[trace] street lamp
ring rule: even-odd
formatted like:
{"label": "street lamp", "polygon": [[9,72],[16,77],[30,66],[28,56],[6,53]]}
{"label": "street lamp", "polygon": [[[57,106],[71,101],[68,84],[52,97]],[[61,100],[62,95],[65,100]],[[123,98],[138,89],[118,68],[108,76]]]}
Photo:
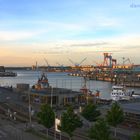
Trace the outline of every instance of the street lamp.
{"label": "street lamp", "polygon": [[123,87],[125,85],[126,77],[126,75],[124,75],[123,78]]}
{"label": "street lamp", "polygon": [[29,123],[31,127],[31,120],[32,122],[31,117],[31,106],[30,95],[30,91],[28,91],[28,98],[29,102],[28,100],[29,113]]}
{"label": "street lamp", "polygon": [[117,85],[117,75],[116,74],[114,75],[115,81],[115,85]]}
{"label": "street lamp", "polygon": [[51,107],[52,109],[53,99],[53,87],[51,85]]}

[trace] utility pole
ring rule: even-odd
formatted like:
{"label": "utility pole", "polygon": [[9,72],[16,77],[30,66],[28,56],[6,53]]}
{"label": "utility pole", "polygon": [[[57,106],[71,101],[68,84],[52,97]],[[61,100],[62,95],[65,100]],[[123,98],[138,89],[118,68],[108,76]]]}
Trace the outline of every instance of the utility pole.
{"label": "utility pole", "polygon": [[28,101],[29,105],[28,108],[29,106],[29,123],[31,127],[31,120],[32,122],[31,117],[31,106],[30,95],[30,91],[28,91],[28,97],[29,103]]}
{"label": "utility pole", "polygon": [[53,87],[51,85],[51,107],[52,109],[53,99]]}
{"label": "utility pole", "polygon": [[87,80],[85,76],[84,79],[84,85],[86,97],[86,99],[87,105],[89,103],[88,100],[88,93],[87,84]]}

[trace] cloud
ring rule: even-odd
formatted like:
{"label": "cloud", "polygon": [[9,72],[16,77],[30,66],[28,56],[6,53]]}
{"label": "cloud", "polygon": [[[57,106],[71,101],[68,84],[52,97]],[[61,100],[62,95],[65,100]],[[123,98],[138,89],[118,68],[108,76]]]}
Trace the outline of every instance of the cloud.
{"label": "cloud", "polygon": [[[82,31],[88,31],[90,30],[91,32],[96,31],[99,29],[104,28],[115,28],[119,26],[120,24],[118,19],[111,18],[103,15],[101,16],[89,15],[91,16],[81,19],[81,21],[75,21],[75,20],[67,22],[68,21],[61,21],[57,19],[56,21],[52,20],[36,20],[32,19],[26,20],[9,20],[7,19],[6,21],[0,20],[2,28],[3,27],[10,27],[11,24],[13,26],[11,27],[17,29],[17,26],[23,29],[23,27],[27,29],[25,30],[30,30],[29,28],[36,30],[38,27],[41,30],[46,30],[52,32],[50,31],[55,31],[57,33],[59,31],[63,32],[66,31],[74,31],[72,32],[76,34],[78,31],[78,33]],[[88,20],[89,19],[91,20]]]}
{"label": "cloud", "polygon": [[[50,62],[55,64],[55,62],[59,59],[62,61],[59,63],[68,64],[68,62],[67,58],[69,57],[75,61],[77,61],[83,58],[83,57],[87,57],[87,62],[89,59],[94,59],[98,61],[102,61],[103,59],[103,53],[105,52],[112,53],[113,58],[116,59],[121,59],[123,57],[130,58],[132,59],[134,63],[139,63],[140,55],[139,57],[140,46],[139,39],[140,41],[140,36],[138,35],[124,35],[122,36],[106,38],[105,38],[101,40],[97,39],[89,40],[69,40],[46,42],[30,42],[26,44],[22,44],[21,45],[19,41],[17,44],[12,42],[12,43],[7,44],[5,43],[1,44],[1,57],[6,55],[7,56],[15,59],[16,62],[16,58],[20,57],[24,57],[24,55],[28,56],[29,58],[30,64],[34,62],[31,62],[30,57],[33,58],[38,61],[42,64],[42,59],[43,59],[45,55]],[[10,61],[8,61],[4,63],[8,63]]]}
{"label": "cloud", "polygon": [[0,41],[14,41],[18,40],[27,39],[31,38],[42,33],[42,31],[0,31]]}
{"label": "cloud", "polygon": [[104,49],[102,50],[96,50],[92,51],[80,52],[78,53],[83,53],[87,54],[85,53],[89,54],[102,53],[106,53],[104,52],[111,53],[117,53],[122,52],[122,49],[120,49],[116,50],[112,49],[108,50],[110,49],[106,50],[108,49]]}
{"label": "cloud", "polygon": [[98,17],[97,20],[98,26],[103,27],[111,27],[109,28],[114,27],[120,27],[121,23],[122,22],[118,19],[110,17],[104,16],[100,16],[102,17]]}
{"label": "cloud", "polygon": [[140,45],[134,45],[132,44],[128,46],[123,46],[122,49],[127,50],[133,50],[136,49],[134,50],[140,49]]}
{"label": "cloud", "polygon": [[[47,39],[48,40],[56,40],[61,39],[61,40],[70,36],[72,36],[78,34],[83,31],[86,31],[86,27],[80,25],[75,23],[71,23],[57,22],[56,20],[56,22],[44,20],[38,21],[34,20],[24,21],[19,21],[21,22],[14,20],[16,21],[6,21],[8,22],[3,21],[1,26],[0,29],[0,41],[13,41],[31,39],[36,39],[37,36],[37,41],[43,40],[43,41]],[[12,28],[9,30],[5,29],[8,27]],[[12,25],[12,27],[10,27],[9,23],[13,24]],[[20,30],[16,28],[21,28],[21,30]],[[3,30],[4,29],[6,30]]]}
{"label": "cloud", "polygon": [[[30,28],[34,28],[36,31],[36,28],[48,30],[50,31],[54,30],[56,31],[61,29],[62,30],[82,30],[85,28],[82,26],[83,25],[78,23],[72,22],[63,22],[65,21],[61,22],[59,21],[43,20],[32,20],[34,19],[30,20],[6,20],[7,21],[0,20],[1,24],[1,25],[6,26],[10,26],[12,24],[13,27],[14,25],[17,26],[23,25],[28,28],[29,25]],[[26,25],[28,26],[25,26]]]}
{"label": "cloud", "polygon": [[96,43],[85,43],[77,44],[73,44],[69,45],[72,47],[93,47],[98,46],[107,45],[109,43],[105,42],[98,42]]}
{"label": "cloud", "polygon": [[64,53],[62,54],[73,53],[83,53],[106,52],[110,52],[121,53],[126,51],[130,53],[130,51],[134,50],[135,49],[140,49],[140,45],[139,41],[140,39],[138,35],[131,35],[133,36],[126,35],[128,36],[125,35],[116,37],[105,38],[101,40],[97,39],[91,40],[65,40],[56,42],[42,43],[38,44],[34,44],[34,46],[37,46],[39,50],[39,48],[43,48],[44,49],[40,52],[43,53],[57,54]]}

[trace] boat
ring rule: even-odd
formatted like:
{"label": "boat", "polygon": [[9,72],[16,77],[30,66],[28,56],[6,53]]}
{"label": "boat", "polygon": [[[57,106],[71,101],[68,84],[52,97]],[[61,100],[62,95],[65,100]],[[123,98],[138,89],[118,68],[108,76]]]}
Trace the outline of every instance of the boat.
{"label": "boat", "polygon": [[37,83],[33,86],[36,86],[34,88],[38,90],[47,89],[52,87],[50,86],[48,80],[47,75],[44,74],[46,73],[42,73],[41,78],[39,78]]}
{"label": "boat", "polygon": [[9,72],[5,70],[4,66],[0,66],[0,77],[13,77],[17,76],[17,74],[13,72]]}
{"label": "boat", "polygon": [[80,88],[80,92],[84,95],[92,97],[98,97],[98,99],[100,95],[100,91],[98,90],[95,91],[97,92],[94,92],[87,88],[87,79],[88,81],[87,77],[84,77],[84,83],[81,89]]}
{"label": "boat", "polygon": [[13,72],[0,72],[0,77],[13,77],[17,76],[17,74]]}
{"label": "boat", "polygon": [[130,100],[132,97],[134,93],[134,90],[127,90],[125,86],[115,85],[116,86],[112,86],[111,97],[111,99],[115,101],[124,100]]}
{"label": "boat", "polygon": [[34,84],[30,90],[30,94],[32,101],[32,102],[37,103],[47,103],[51,105],[52,106],[53,104],[57,106],[62,105],[70,104],[72,103],[74,104],[78,102],[78,99],[80,95],[81,97],[81,93],[77,91],[74,91],[70,89],[58,87],[55,87],[51,86],[47,77],[47,76],[48,75],[43,72],[41,75],[41,76],[36,83],[37,84]]}

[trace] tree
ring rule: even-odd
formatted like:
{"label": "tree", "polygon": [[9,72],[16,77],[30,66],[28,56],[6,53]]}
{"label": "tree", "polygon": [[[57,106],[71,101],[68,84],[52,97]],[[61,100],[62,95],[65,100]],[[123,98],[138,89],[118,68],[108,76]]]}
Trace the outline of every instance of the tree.
{"label": "tree", "polygon": [[72,108],[73,107],[68,107],[66,112],[63,113],[61,117],[61,123],[59,127],[60,130],[67,133],[70,137],[70,139],[73,135],[73,131],[74,132],[76,128],[81,127],[82,127],[82,121],[81,121],[79,116],[76,114],[74,112]]}
{"label": "tree", "polygon": [[86,105],[82,112],[82,116],[88,120],[91,121],[96,121],[98,117],[99,115],[100,117],[100,111],[98,110],[97,109],[96,105],[95,105],[91,103],[87,105]]}
{"label": "tree", "polygon": [[109,126],[108,126],[106,121],[103,119],[99,119],[95,124],[95,125],[90,128],[89,132],[89,136],[91,139],[98,140],[110,140],[110,130]]}
{"label": "tree", "polygon": [[48,134],[48,129],[52,127],[53,125],[54,127],[55,119],[55,114],[51,107],[47,104],[45,104],[41,106],[41,110],[42,111],[38,112],[37,116],[39,123],[40,123],[46,127],[47,128],[47,132]]}
{"label": "tree", "polygon": [[106,117],[107,121],[109,124],[110,125],[114,127],[115,129],[114,134],[116,137],[116,129],[118,125],[118,124],[122,123],[124,119],[124,115],[123,110],[116,101],[115,103],[112,104],[111,108],[107,113]]}
{"label": "tree", "polygon": [[136,133],[132,136],[132,140],[140,140],[140,133]]}

